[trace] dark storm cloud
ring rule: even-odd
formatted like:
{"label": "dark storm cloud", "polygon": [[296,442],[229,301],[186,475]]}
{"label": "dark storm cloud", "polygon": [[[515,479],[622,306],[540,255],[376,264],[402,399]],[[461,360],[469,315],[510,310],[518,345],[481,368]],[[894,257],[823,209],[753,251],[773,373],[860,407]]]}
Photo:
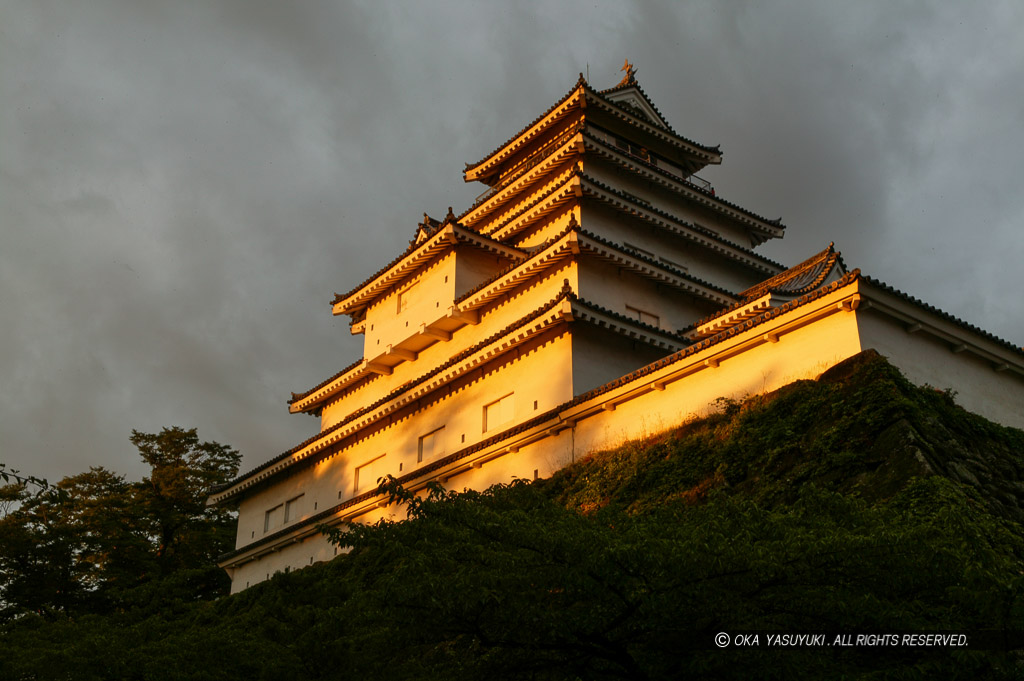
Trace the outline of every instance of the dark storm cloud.
{"label": "dark storm cloud", "polygon": [[566,92],[586,68],[595,87],[614,85],[624,56],[639,64],[639,81],[682,135],[724,147],[725,163],[706,172],[722,195],[769,217],[784,216],[790,235],[767,253],[791,263],[835,240],[850,263],[1018,343],[1024,336],[1018,266],[1024,256],[1021,141],[1022,11],[1013,3],[972,6],[970,11],[921,3],[411,3],[125,2],[0,4],[0,382],[0,459],[30,472],[58,478],[98,463],[134,475],[139,473],[127,438],[131,429],[154,430],[166,425],[199,426],[201,436],[238,446],[252,467],[315,432],[316,420],[285,414],[288,390],[304,390],[353,360],[360,346],[328,311],[331,292],[348,290],[404,248],[421,214],[464,210],[482,188],[462,185],[462,163],[478,160]]}

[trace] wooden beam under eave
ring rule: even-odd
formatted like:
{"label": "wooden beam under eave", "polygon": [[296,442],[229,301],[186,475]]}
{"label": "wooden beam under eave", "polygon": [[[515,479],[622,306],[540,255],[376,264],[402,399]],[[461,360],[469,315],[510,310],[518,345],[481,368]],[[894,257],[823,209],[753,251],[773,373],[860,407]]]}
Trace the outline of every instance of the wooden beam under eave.
{"label": "wooden beam under eave", "polygon": [[421,327],[420,333],[425,336],[437,339],[443,341],[450,341],[452,337],[452,333],[447,331],[427,327],[424,323]]}
{"label": "wooden beam under eave", "polygon": [[390,375],[394,372],[392,368],[378,363],[367,363],[366,368],[370,371],[382,375]]}
{"label": "wooden beam under eave", "polygon": [[454,320],[460,321],[469,325],[477,325],[480,320],[479,310],[460,310],[452,306],[452,308],[449,316]]}

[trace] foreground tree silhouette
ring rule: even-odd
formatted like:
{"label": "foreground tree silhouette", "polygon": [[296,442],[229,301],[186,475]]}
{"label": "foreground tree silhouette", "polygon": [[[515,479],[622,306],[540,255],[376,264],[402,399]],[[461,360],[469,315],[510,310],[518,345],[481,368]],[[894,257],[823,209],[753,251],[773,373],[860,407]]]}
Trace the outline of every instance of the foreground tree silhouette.
{"label": "foreground tree silhouette", "polygon": [[[937,478],[912,483],[893,504],[879,508],[810,486],[792,506],[772,509],[724,493],[703,504],[667,503],[635,515],[613,505],[582,514],[554,502],[542,485],[520,481],[479,492],[448,492],[435,484],[426,496],[414,497],[392,479],[382,485],[394,501],[408,505],[409,520],[327,531],[337,544],[352,547],[349,578],[358,584],[345,608],[357,654],[351,663],[359,673],[397,679],[467,678],[512,679],[670,679],[701,672],[709,678],[746,678],[751,665],[763,667],[765,651],[732,649],[726,657],[711,643],[716,632],[881,631],[975,630],[1012,628],[1021,607],[1021,582],[1008,555],[1021,548],[1019,539],[981,510],[953,484]],[[842,670],[929,663],[931,657],[900,658],[906,651],[801,649],[785,651],[764,678],[826,678]],[[976,653],[961,660],[966,679],[983,660]]]}
{"label": "foreground tree silhouette", "polygon": [[208,489],[235,476],[241,456],[232,448],[213,442],[200,442],[195,430],[172,427],[155,434],[134,431],[131,438],[151,473],[138,483],[103,468],[94,468],[31,492],[25,485],[9,485],[2,488],[7,510],[0,523],[0,618],[11,619],[32,612],[51,618],[90,612],[103,612],[140,599],[152,601],[153,593],[134,591],[139,587],[184,572],[193,572],[190,584],[163,591],[166,597],[192,598],[224,589],[223,572],[211,566],[216,555],[230,547],[233,536],[233,515],[229,510],[205,508],[205,495]]}

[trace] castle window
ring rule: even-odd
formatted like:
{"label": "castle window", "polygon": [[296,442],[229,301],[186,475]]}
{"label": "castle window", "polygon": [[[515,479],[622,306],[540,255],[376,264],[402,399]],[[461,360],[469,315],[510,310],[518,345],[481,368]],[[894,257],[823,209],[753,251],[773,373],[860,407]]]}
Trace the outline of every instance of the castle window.
{"label": "castle window", "polygon": [[284,521],[284,506],[279,504],[265,512],[264,533],[266,533],[281,526]]}
{"label": "castle window", "polygon": [[659,316],[647,311],[628,305],[626,305],[627,316],[649,325],[659,327],[660,325],[660,320]]}
{"label": "castle window", "polygon": [[672,260],[663,257],[659,257],[658,260],[664,264],[677,269],[684,272],[688,272],[688,268]]}
{"label": "castle window", "polygon": [[498,400],[484,406],[483,411],[483,431],[486,432],[511,422],[514,416],[514,393],[509,393]]}
{"label": "castle window", "polygon": [[376,487],[378,479],[384,475],[385,454],[381,454],[360,466],[355,468],[354,479],[354,494],[359,494],[370,490]]}
{"label": "castle window", "polygon": [[412,303],[417,294],[418,286],[418,282],[414,282],[398,293],[397,298],[397,312],[400,313],[406,310]]}
{"label": "castle window", "polygon": [[444,440],[443,442],[444,427],[442,427],[420,437],[418,444],[418,462],[422,462],[437,456],[444,454]]}
{"label": "castle window", "polygon": [[284,523],[292,521],[296,519],[302,515],[302,500],[305,494],[301,494],[287,501],[284,506]]}

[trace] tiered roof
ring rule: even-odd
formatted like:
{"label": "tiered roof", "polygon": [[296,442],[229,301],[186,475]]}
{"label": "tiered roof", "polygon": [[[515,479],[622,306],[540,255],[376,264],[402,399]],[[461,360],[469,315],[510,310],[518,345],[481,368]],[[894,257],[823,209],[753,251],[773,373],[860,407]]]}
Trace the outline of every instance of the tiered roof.
{"label": "tiered roof", "polygon": [[676,134],[658,112],[659,122],[651,122],[640,116],[628,106],[609,100],[606,95],[619,93],[629,90],[633,91],[657,113],[656,108],[636,83],[601,91],[593,90],[580,73],[580,78],[572,89],[541,115],[482,159],[474,163],[467,163],[464,175],[466,181],[480,181],[491,186],[497,182],[497,168],[504,162],[552,127],[556,123],[576,109],[594,106],[667,144],[687,157],[692,165],[690,172],[696,172],[705,165],[722,163],[720,147],[704,145]]}
{"label": "tiered roof", "polygon": [[687,333],[690,338],[701,339],[710,337],[799,297],[820,289],[823,285],[840,278],[847,272],[840,253],[834,249],[834,243],[830,243],[827,248],[804,261],[737,294],[739,301],[695,323]]}

